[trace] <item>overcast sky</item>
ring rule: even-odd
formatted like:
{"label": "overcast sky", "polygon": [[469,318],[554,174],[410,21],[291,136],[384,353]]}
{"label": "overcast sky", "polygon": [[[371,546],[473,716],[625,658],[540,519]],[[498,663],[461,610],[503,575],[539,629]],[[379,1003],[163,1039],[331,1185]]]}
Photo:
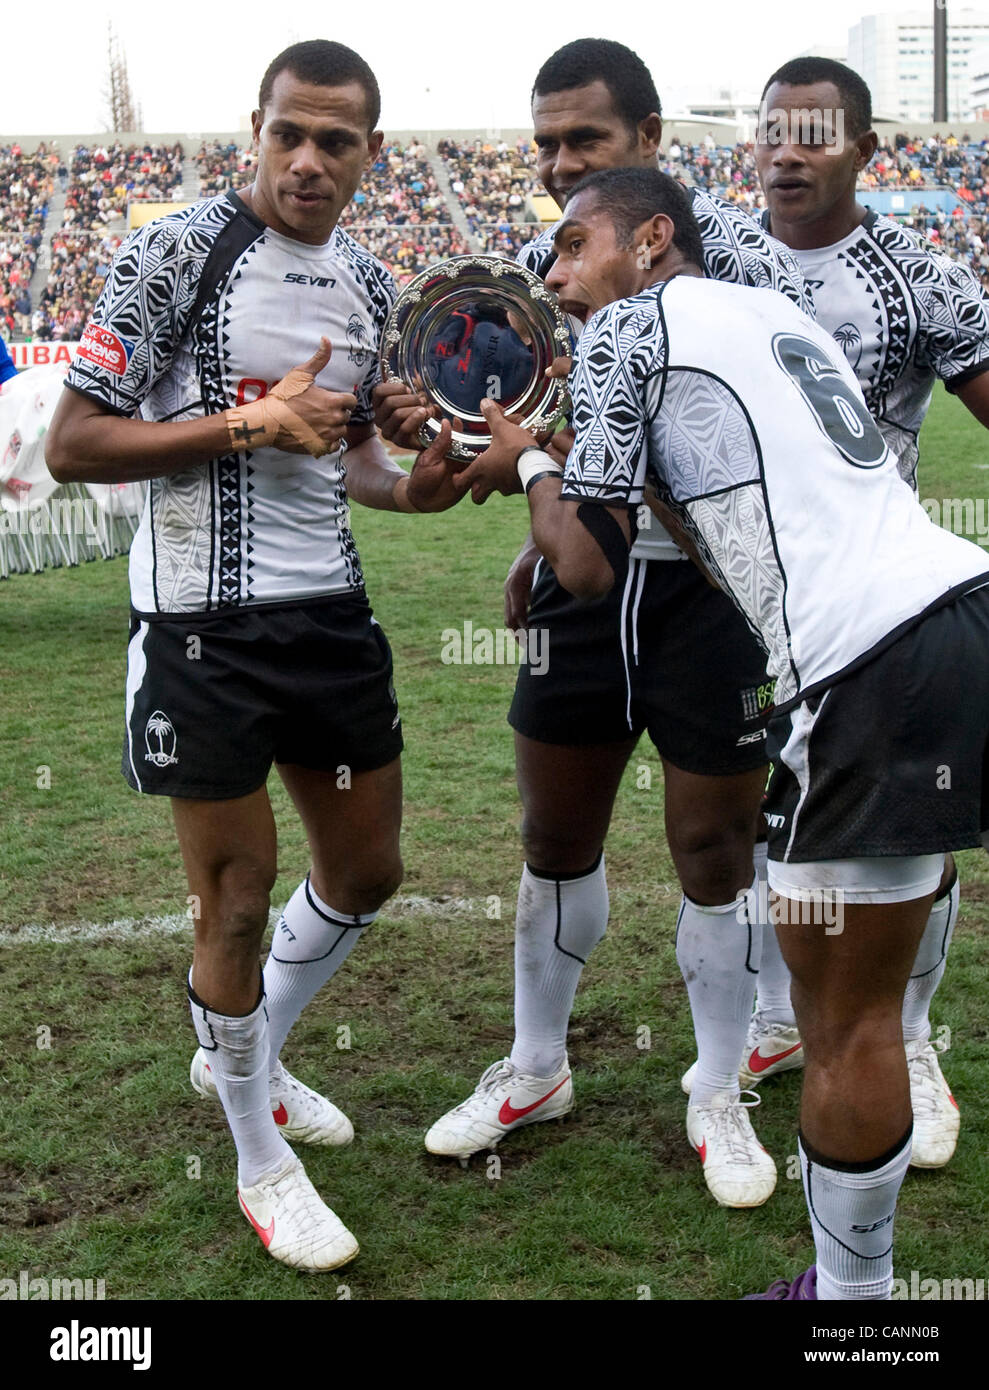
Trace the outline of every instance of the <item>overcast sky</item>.
{"label": "overcast sky", "polygon": [[517,4],[498,6],[475,0],[460,6],[387,0],[353,0],[346,6],[294,0],[281,23],[278,6],[210,0],[162,0],[148,5],[48,0],[36,5],[8,0],[0,29],[5,60],[0,95],[0,134],[97,131],[105,129],[106,25],[111,20],[125,50],[134,97],[143,107],[145,130],[188,132],[235,129],[253,107],[261,74],[272,57],[291,42],[317,37],[336,39],[357,49],[374,68],[383,94],[383,129],[422,129],[526,125],[532,79],[541,62],[566,41],[583,36],[614,38],[637,50],[651,68],[665,106],[672,111],[677,95],[724,86],[758,88],[776,65],[805,50],[845,45],[848,27],[867,13],[911,8],[882,0],[797,0],[772,6],[728,0],[622,6],[626,18],[602,23],[602,0],[567,0],[567,4]]}

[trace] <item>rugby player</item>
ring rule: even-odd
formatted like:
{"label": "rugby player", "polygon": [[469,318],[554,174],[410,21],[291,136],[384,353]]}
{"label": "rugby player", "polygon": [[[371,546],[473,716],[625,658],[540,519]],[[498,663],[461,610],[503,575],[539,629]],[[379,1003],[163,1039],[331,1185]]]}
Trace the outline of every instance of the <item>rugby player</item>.
{"label": "rugby player", "polygon": [[[252,125],[259,158],[253,185],[153,221],[123,243],[85,333],[48,437],[48,464],[59,481],[150,482],[148,500],[130,557],[131,620],[123,774],[138,791],[169,796],[197,919],[189,996],[199,1044],[190,1073],[195,1090],[221,1099],[237,1147],[239,1205],[272,1256],[300,1269],[333,1269],[358,1253],[355,1238],[320,1199],[286,1140],[332,1145],[350,1142],[353,1126],[337,1108],[284,1071],[279,1052],[299,1012],[340,965],[400,881],[401,731],[388,644],[370,609],[348,518],[347,495],[369,506],[407,512],[440,510],[458,500],[445,460],[449,426],[408,475],[392,463],[374,428],[371,408],[379,333],[395,296],[390,273],[336,224],[381,146],[379,86],[365,60],[344,45],[320,40],[293,45],[273,60],[264,76]],[[262,981],[257,960],[276,874],[276,829],[265,784],[273,760],[299,814],[312,852],[312,867],[279,920]]]}
{"label": "rugby player", "polygon": [[870,416],[855,375],[833,338],[783,297],[706,280],[699,231],[682,188],[658,171],[638,169],[591,174],[571,191],[547,282],[567,311],[586,320],[571,376],[576,437],[565,467],[488,401],[494,443],[458,480],[481,502],[493,491],[528,493],[536,543],[570,593],[592,599],[624,580],[635,510],[650,479],[698,557],[760,635],[777,685],[768,745],[774,768],[767,793],[769,873],[783,954],[792,976],[794,1008],[806,1056],[799,1153],[818,1259],[808,1272],[755,1298],[888,1299],[892,1285],[892,1229],[896,1200],[910,1157],[912,1114],[901,1018],[905,988],[943,872],[945,851],[989,844],[989,564],[981,548],[933,524],[899,473],[898,461]]}
{"label": "rugby player", "polygon": [[[524,1124],[556,1118],[572,1110],[574,1099],[566,1046],[569,1018],[582,967],[607,926],[609,906],[602,850],[622,773],[644,729],[663,758],[667,838],[684,894],[678,917],[677,958],[687,984],[700,1060],[687,1112],[687,1137],[701,1156],[706,1184],[719,1203],[738,1207],[759,1206],[775,1189],[776,1167],[757,1139],[739,1092],[738,1067],[751,1014],[761,932],[747,918],[758,812],[767,776],[763,709],[770,701],[764,654],[728,599],[706,582],[668,534],[646,513],[624,585],[591,605],[568,595],[529,537],[506,581],[506,622],[514,629],[529,625],[547,632],[549,668],[535,680],[521,666],[512,711],[526,863],[519,888],[515,945],[515,1038],[510,1056],[489,1066],[472,1096],[436,1121],[425,1138],[429,1152],[464,1158]],[[631,166],[655,169],[662,132],[659,96],[642,59],[620,43],[582,38],[552,54],[534,80],[532,108],[539,177],[562,210],[573,184],[590,171]],[[703,238],[705,272],[714,278],[776,289],[802,305],[804,287],[792,258],[743,211],[695,189],[688,195]],[[378,421],[386,437],[411,445],[427,407],[397,382],[377,389]],[[545,277],[555,258],[554,228],[523,247],[519,262]],[[718,960],[718,975],[699,984],[700,960]],[[573,437],[569,430],[553,442],[562,458]],[[755,857],[765,877],[765,843]]]}
{"label": "rugby player", "polygon": [[[811,288],[818,322],[836,338],[856,375],[875,423],[898,460],[902,477],[917,489],[918,437],[937,377],[984,425],[989,425],[989,299],[970,270],[944,256],[917,233],[859,205],[855,183],[877,150],[868,86],[854,70],[828,59],[806,56],[783,65],[766,83],[756,158],[767,203],[762,225],[791,248]],[[914,1119],[912,1165],[925,1168],[943,1167],[955,1152],[960,1115],[931,1042],[930,1003],[940,982],[958,910],[959,887],[951,854],[918,951],[904,999],[903,1019]],[[742,1084],[801,1063],[802,1051],[789,997],[789,978],[773,931],[764,933],[751,1051],[743,1059]]]}

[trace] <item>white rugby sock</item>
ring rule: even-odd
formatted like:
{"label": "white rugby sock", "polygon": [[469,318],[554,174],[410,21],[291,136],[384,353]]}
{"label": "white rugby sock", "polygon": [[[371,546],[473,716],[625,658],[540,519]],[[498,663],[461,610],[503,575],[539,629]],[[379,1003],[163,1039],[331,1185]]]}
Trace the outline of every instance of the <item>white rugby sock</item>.
{"label": "white rugby sock", "polygon": [[958,913],[960,892],[957,873],[948,890],[934,902],[920,943],[905,994],[902,1012],[903,1032],[904,1040],[929,1039],[931,1031],[929,1006],[944,974],[947,954]]}
{"label": "white rugby sock", "polygon": [[251,1186],[264,1175],[279,1170],[293,1155],[293,1151],[278,1131],[271,1110],[268,1075],[268,1025],[263,992],[255,1009],[246,1016],[226,1016],[218,1014],[196,996],[192,988],[190,972],[189,997],[193,1020],[200,1045],[206,1054],[237,1150],[239,1185]]}
{"label": "white rugby sock", "polygon": [[[796,1025],[790,997],[790,974],[783,958],[775,927],[767,920],[762,925],[762,944],[757,985],[756,1008],[770,1022],[790,1026]],[[754,848],[754,859],[757,878],[767,885],[761,892],[760,901],[768,901],[767,863],[767,842],[757,842]]]}
{"label": "white rugby sock", "polygon": [[525,864],[520,882],[515,933],[515,1039],[509,1059],[523,1072],[540,1077],[550,1077],[562,1067],[565,1058],[568,1023],[582,969],[591,951],[606,931],[609,905],[603,854],[592,868],[579,876],[558,876],[534,872]]}
{"label": "white rugby sock", "polygon": [[888,1300],[891,1295],[893,1275],[893,1219],[898,1193],[909,1163],[912,1145],[912,1128],[890,1151],[869,1164],[833,1166],[838,1162],[807,1151],[802,1135],[798,1142],[805,1193],[816,1246],[817,1298],[823,1300]]}
{"label": "white rugby sock", "polygon": [[274,931],[270,953],[264,968],[264,981],[270,1024],[270,1071],[276,1072],[281,1049],[290,1030],[308,1003],[336,971],[356,944],[364,928],[374,920],[377,914],[343,914],[324,904],[315,892],[307,875],[287,904]]}
{"label": "white rugby sock", "polygon": [[759,964],[760,934],[752,920],[756,913],[758,884],[755,880],[751,890],[732,903],[716,906],[702,906],[683,896],[677,924],[676,955],[688,992],[698,1053],[697,1069],[690,1098],[691,1105],[702,1104],[719,1091],[739,1092],[738,1072],[751,1013]]}

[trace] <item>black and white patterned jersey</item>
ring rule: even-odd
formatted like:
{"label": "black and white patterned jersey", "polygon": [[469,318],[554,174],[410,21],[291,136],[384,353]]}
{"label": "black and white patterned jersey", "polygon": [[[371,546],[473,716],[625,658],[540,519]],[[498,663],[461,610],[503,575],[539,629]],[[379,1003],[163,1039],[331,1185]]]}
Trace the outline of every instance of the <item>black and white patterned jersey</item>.
{"label": "black and white patterned jersey", "polygon": [[[758,220],[735,205],[694,188],[689,188],[691,208],[700,229],[705,257],[705,274],[712,279],[778,291],[813,316],[814,306],[805,284],[803,275],[791,251],[762,228]],[[647,526],[640,531],[633,553],[636,558],[673,560],[686,558],[661,525],[650,514],[643,516]],[[516,261],[545,280],[555,259],[553,243],[559,221],[522,247]]]}
{"label": "black and white patterned jersey", "polygon": [[[376,346],[396,292],[388,270],[338,227],[325,245],[314,246],[281,236],[254,216],[234,193],[206,201],[148,224],[125,240],[114,261],[66,382],[113,412],[157,421],[193,419],[256,400],[318,349],[321,335],[331,339],[332,357],[317,379],[321,388],[357,394],[354,424],[373,419],[371,392],[378,379]],[[289,602],[357,589],[363,584],[359,558],[348,524],[343,447],[319,459],[266,447],[228,455],[151,482],[145,509],[130,557],[131,601],[136,612],[150,616]]]}
{"label": "black and white patterned jersey", "polygon": [[898,455],[901,475],[916,488],[918,453],[917,437],[929,405],[935,377],[942,378],[948,390],[955,390],[989,368],[989,298],[970,269],[950,259],[915,231],[900,226],[894,219],[869,212],[861,225],[841,241],[827,247],[793,251],[814,295],[817,321],[839,342],[859,381],[870,410],[891,449]]}
{"label": "black and white patterned jersey", "polygon": [[572,384],[576,438],[565,470],[562,497],[638,506],[648,477],[682,521],[712,572],[765,646],[779,707],[822,687],[949,595],[989,578],[988,558],[979,547],[935,525],[898,473],[897,461],[872,420],[848,361],[829,334],[782,296],[689,276],[680,276],[601,310],[590,319],[577,345]]}

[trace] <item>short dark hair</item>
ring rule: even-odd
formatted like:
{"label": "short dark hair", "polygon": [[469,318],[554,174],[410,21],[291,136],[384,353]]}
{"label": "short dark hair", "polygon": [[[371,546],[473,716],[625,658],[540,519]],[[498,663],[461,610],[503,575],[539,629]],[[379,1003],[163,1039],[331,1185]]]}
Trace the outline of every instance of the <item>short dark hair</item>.
{"label": "short dark hair", "polygon": [[615,110],[632,130],[643,120],[654,113],[661,115],[660,101],[653,78],[642,59],[625,45],[611,40],[585,38],[570,42],[557,51],[542,65],[535,79],[531,98],[587,85],[599,80],[608,88]]}
{"label": "short dark hair", "polygon": [[834,85],[839,93],[846,119],[853,135],[859,136],[872,128],[872,105],[869,87],[860,75],[842,63],[822,57],[809,56],[791,60],[775,71],[767,81],[762,92],[763,99],[771,86],[777,83],[792,86],[806,86],[825,82]]}
{"label": "short dark hair", "polygon": [[380,93],[377,81],[369,65],[352,49],[335,41],[311,40],[294,44],[282,51],[269,65],[262,79],[258,99],[259,110],[263,111],[271,98],[274,82],[281,72],[290,71],[301,81],[315,85],[336,87],[352,82],[360,83],[365,92],[369,131],[376,127],[380,114]]}
{"label": "short dark hair", "polygon": [[615,228],[618,244],[624,248],[633,248],[636,229],[658,213],[666,215],[674,224],[673,244],[692,265],[704,270],[704,253],[701,232],[693,213],[687,191],[677,180],[653,168],[635,167],[597,171],[585,176],[570,190],[568,203],[582,191],[591,190],[596,193],[596,206],[610,218]]}

